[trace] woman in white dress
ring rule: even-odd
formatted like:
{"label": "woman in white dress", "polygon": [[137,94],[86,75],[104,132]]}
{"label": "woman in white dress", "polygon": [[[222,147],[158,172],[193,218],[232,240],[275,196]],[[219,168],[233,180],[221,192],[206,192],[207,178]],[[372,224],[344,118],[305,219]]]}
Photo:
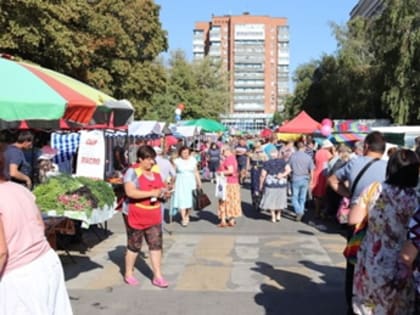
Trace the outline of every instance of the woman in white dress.
{"label": "woman in white dress", "polygon": [[184,146],[179,149],[178,156],[174,161],[174,165],[176,170],[176,175],[174,193],[172,203],[173,201],[172,207],[178,210],[181,216],[181,225],[185,227],[189,224],[189,219],[190,211],[193,206],[193,190],[197,188],[201,188],[201,181],[197,166],[197,161],[190,153],[190,148]]}

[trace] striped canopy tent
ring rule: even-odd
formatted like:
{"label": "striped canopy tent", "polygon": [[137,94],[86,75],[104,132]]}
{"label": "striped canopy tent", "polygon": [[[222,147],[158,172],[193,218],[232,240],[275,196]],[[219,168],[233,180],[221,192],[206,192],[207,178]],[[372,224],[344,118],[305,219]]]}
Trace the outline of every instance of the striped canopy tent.
{"label": "striped canopy tent", "polygon": [[333,131],[332,136],[336,142],[340,143],[345,142],[351,142],[360,141],[365,138],[366,134],[370,132],[370,127],[362,122],[358,120],[335,120],[334,130]]}
{"label": "striped canopy tent", "polygon": [[3,58],[0,58],[0,125],[1,129],[17,128],[22,121],[26,121],[28,126],[34,128],[52,128],[57,125],[61,118],[72,123],[76,123],[81,125],[88,124],[92,118],[97,106],[102,105],[105,101],[113,99],[113,98],[79,81],[49,69],[25,62],[19,62]]}
{"label": "striped canopy tent", "polygon": [[0,54],[0,129],[29,128],[52,129],[59,129],[67,127],[80,127],[92,124],[103,124],[107,126],[111,123],[116,126],[121,126],[127,123],[135,111],[127,100],[117,101],[112,97],[78,80],[52,70],[31,63],[9,59]]}

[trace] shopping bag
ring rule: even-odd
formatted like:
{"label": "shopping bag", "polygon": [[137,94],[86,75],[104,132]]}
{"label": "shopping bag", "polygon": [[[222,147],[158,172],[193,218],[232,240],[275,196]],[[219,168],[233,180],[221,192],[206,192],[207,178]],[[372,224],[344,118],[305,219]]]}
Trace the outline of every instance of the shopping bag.
{"label": "shopping bag", "polygon": [[361,244],[365,236],[367,229],[367,225],[368,221],[366,217],[363,221],[355,226],[352,235],[349,239],[345,248],[343,254],[346,258],[348,262],[352,264],[356,264],[357,258],[357,254]]}
{"label": "shopping bag", "polygon": [[347,224],[348,222],[348,218],[350,210],[350,202],[349,198],[345,197],[343,197],[341,201],[338,209],[336,215],[337,221],[341,224]]}
{"label": "shopping bag", "polygon": [[209,198],[205,192],[201,189],[196,189],[194,190],[193,191],[193,206],[195,210],[201,210],[210,205],[211,203],[210,199]]}
{"label": "shopping bag", "polygon": [[226,177],[223,175],[217,175],[216,178],[215,197],[221,200],[226,200],[226,196],[227,194],[226,190],[227,182]]}
{"label": "shopping bag", "polygon": [[211,175],[210,171],[208,167],[204,167],[202,170],[202,177],[205,181],[206,180],[210,181],[211,179]]}

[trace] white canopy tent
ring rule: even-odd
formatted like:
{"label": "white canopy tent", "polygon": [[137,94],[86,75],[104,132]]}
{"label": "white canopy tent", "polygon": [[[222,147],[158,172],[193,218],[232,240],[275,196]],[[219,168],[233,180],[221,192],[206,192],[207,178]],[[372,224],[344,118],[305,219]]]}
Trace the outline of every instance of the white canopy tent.
{"label": "white canopy tent", "polygon": [[132,121],[128,126],[128,135],[134,137],[156,137],[161,136],[161,126],[159,122],[155,121]]}
{"label": "white canopy tent", "polygon": [[374,130],[379,131],[385,134],[393,134],[400,135],[404,143],[400,143],[398,144],[403,145],[410,148],[414,147],[416,137],[420,136],[420,126],[372,126],[371,129]]}
{"label": "white canopy tent", "polygon": [[176,137],[181,137],[190,138],[201,135],[200,134],[201,128],[196,126],[182,126],[172,125],[168,127],[172,132],[172,134]]}

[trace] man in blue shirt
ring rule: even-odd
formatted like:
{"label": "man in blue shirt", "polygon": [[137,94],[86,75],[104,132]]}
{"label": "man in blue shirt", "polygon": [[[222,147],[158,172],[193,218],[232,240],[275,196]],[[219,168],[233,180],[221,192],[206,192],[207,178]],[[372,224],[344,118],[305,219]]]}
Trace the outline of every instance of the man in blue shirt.
{"label": "man in blue shirt", "polygon": [[310,183],[312,182],[314,165],[312,158],[307,154],[305,152],[305,146],[303,142],[299,141],[297,145],[298,150],[291,155],[289,162],[290,166],[292,170],[292,177],[291,181],[292,185],[292,203],[294,210],[296,214],[296,221],[301,221],[304,214],[306,200]]}
{"label": "man in blue shirt", "polygon": [[21,131],[18,135],[16,142],[8,145],[4,153],[5,159],[4,174],[6,179],[23,184],[29,189],[31,189],[32,183],[30,176],[30,166],[26,160],[24,155],[23,150],[31,148],[33,143],[33,136],[31,132],[27,131]]}

